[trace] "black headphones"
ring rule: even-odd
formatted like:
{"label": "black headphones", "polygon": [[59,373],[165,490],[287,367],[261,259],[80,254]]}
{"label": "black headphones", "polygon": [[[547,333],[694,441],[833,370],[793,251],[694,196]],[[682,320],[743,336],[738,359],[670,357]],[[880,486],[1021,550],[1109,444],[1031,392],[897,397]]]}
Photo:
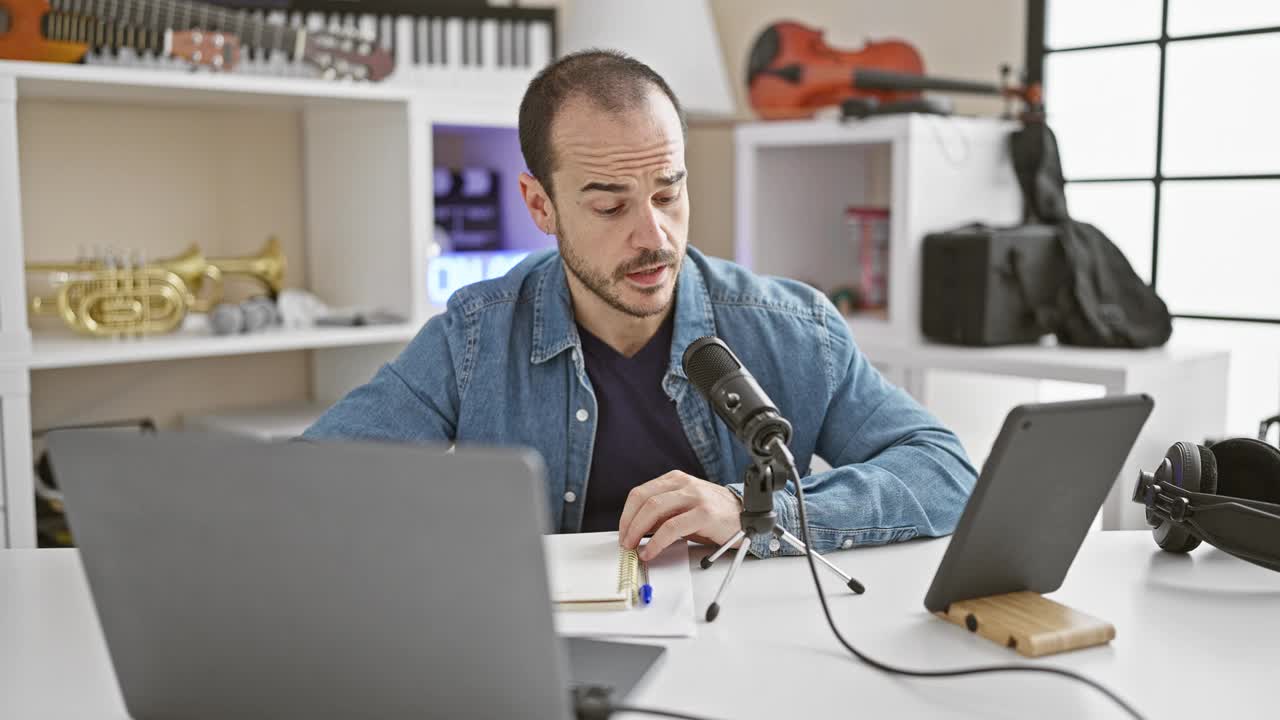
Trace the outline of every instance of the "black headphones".
{"label": "black headphones", "polygon": [[1147,521],[1154,529],[1155,540],[1162,549],[1172,552],[1188,552],[1204,541],[1228,553],[1272,570],[1280,571],[1280,450],[1264,441],[1251,438],[1231,438],[1207,447],[1180,441],[1171,447],[1154,473],[1140,471],[1132,501],[1145,505]]}

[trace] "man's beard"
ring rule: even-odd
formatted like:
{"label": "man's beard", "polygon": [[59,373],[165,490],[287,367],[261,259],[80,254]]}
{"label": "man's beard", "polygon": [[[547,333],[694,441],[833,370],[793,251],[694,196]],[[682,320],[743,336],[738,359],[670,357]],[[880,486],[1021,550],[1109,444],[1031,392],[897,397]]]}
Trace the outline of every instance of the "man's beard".
{"label": "man's beard", "polygon": [[[678,280],[684,256],[673,251],[645,249],[636,257],[618,266],[611,279],[590,267],[582,257],[574,252],[562,233],[557,233],[559,253],[570,272],[585,286],[608,305],[621,312],[636,318],[650,317],[665,312],[674,298],[675,292],[661,307],[647,308],[626,304],[616,287],[625,282],[627,274],[658,265],[667,265]],[[652,295],[664,290],[665,284],[644,288],[636,288],[639,292]]]}

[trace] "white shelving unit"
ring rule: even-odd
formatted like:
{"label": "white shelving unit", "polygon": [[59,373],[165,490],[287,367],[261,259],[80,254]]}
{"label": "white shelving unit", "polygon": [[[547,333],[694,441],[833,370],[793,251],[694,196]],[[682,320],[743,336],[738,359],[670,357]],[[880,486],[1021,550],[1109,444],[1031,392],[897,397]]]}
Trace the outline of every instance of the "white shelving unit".
{"label": "white shelving unit", "polygon": [[903,115],[875,117],[854,122],[822,121],[765,122],[742,125],[735,130],[737,172],[735,257],[740,263],[759,272],[805,280],[827,290],[852,283],[857,256],[845,223],[845,209],[856,205],[889,209],[888,312],[856,315],[850,320],[858,338],[919,339],[919,257],[924,235],[976,220],[1000,225],[1017,223],[1021,212],[1020,195],[1010,161],[1007,138],[1015,124],[987,119]]}
{"label": "white shelving unit", "polygon": [[[921,250],[925,235],[975,221],[1009,226],[1020,221],[1021,199],[1007,141],[1017,124],[1000,120],[907,115],[875,118],[844,124],[834,121],[770,122],[737,128],[737,232],[735,251],[738,261],[757,271],[809,281],[826,290],[849,284],[858,261],[843,221],[848,206],[875,206],[889,209],[888,312],[848,316],[847,321],[860,350],[888,377],[932,409],[962,410],[941,417],[957,432],[975,462],[981,464],[1005,414],[1014,404],[1062,398],[1063,388],[1043,381],[1079,384],[1065,390],[1073,397],[1144,392],[1156,398],[1155,408],[1101,512],[1103,529],[1145,528],[1141,508],[1127,500],[1138,467],[1152,466],[1175,440],[1199,441],[1221,433],[1225,425],[1228,352],[1218,349],[1174,347],[1142,351],[1026,346],[987,349],[927,343],[920,332]],[[926,372],[940,370],[964,375],[931,377],[926,383]]]}
{"label": "white shelving unit", "polygon": [[[1206,438],[1218,436],[1226,425],[1229,353],[1221,349],[1175,345],[1147,350],[1108,349],[1028,345],[988,348],[974,348],[915,342],[894,343],[873,341],[861,344],[861,349],[878,364],[894,369],[905,388],[924,404],[930,403],[924,372],[935,369],[1002,377],[1058,381],[1098,387],[1101,395],[1147,394],[1157,401],[1101,509],[1101,529],[1141,529],[1147,527],[1142,507],[1130,501],[1138,470],[1152,470],[1174,442],[1184,440],[1200,443]],[[970,393],[969,402],[993,401],[971,384],[962,390]],[[982,448],[968,449],[975,462],[983,462]],[[1018,402],[1044,399],[1030,396]]]}
{"label": "white shelving unit", "polygon": [[343,347],[385,343],[404,343],[409,341],[419,329],[418,324],[398,324],[350,328],[338,327],[324,327],[311,329],[276,329],[248,335],[215,336],[203,329],[184,330],[170,334],[142,339],[103,339],[83,338],[63,333],[34,336],[28,368],[37,370],[234,355]]}
{"label": "white shelving unit", "polygon": [[[450,90],[400,84],[331,83],[312,79],[180,73],[143,69],[0,61],[0,547],[29,547],[35,545],[31,442],[32,416],[31,373],[46,370],[300,350],[309,351],[311,400],[332,401],[371,375],[379,364],[395,354],[438,309],[429,304],[425,290],[427,264],[433,252],[431,182],[433,125],[476,125],[515,129],[520,96],[491,87],[461,87]],[[23,184],[18,161],[23,144],[17,110],[24,101],[67,102],[70,110],[88,104],[214,109],[277,108],[298,114],[302,165],[296,169],[303,206],[303,258],[289,257],[290,267],[305,269],[306,287],[332,306],[377,306],[401,314],[407,321],[398,325],[277,331],[232,337],[214,337],[191,326],[175,334],[138,339],[104,340],[75,336],[65,329],[32,331],[28,316],[24,265],[33,241],[23,235]]]}

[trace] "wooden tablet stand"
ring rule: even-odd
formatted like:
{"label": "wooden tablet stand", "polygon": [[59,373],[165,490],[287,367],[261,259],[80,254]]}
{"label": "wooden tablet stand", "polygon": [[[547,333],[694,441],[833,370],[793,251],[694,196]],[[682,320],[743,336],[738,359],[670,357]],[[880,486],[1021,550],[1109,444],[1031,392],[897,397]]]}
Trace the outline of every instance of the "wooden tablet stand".
{"label": "wooden tablet stand", "polygon": [[954,602],[938,616],[992,641],[1013,649],[1026,657],[1035,657],[1104,644],[1115,638],[1115,628],[1111,624],[1067,607],[1033,592],[1022,591]]}

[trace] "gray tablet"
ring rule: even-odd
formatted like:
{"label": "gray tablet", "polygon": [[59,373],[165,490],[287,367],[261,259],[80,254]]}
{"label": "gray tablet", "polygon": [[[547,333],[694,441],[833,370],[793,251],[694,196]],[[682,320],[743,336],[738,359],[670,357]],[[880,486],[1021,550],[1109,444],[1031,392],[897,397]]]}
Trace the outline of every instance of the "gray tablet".
{"label": "gray tablet", "polygon": [[924,600],[927,610],[943,613],[953,601],[1026,590],[1048,594],[1059,587],[1095,517],[1118,476],[1154,404],[1148,395],[1126,395],[1090,400],[1017,406],[1008,414]]}

